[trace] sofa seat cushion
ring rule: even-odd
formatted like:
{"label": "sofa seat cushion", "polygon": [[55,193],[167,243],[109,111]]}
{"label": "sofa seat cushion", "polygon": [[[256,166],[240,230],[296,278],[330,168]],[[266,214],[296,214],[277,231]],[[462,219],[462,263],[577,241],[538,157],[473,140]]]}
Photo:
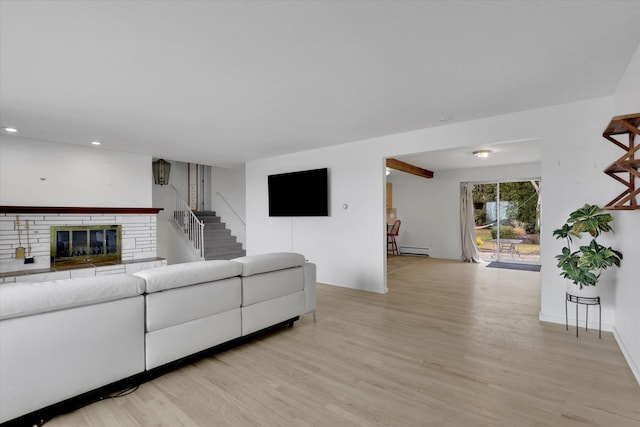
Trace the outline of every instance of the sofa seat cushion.
{"label": "sofa seat cushion", "polygon": [[32,283],[27,282],[0,284],[0,320],[54,311],[100,303],[141,295],[145,289],[145,282],[141,278],[125,274],[107,275],[58,280]]}
{"label": "sofa seat cushion", "polygon": [[301,266],[305,264],[305,259],[302,254],[289,252],[281,252],[277,253],[270,253],[247,256],[233,259],[232,261],[242,264],[242,276],[247,276],[291,268]]}
{"label": "sofa seat cushion", "polygon": [[302,291],[304,287],[304,273],[302,267],[297,267],[260,274],[256,274],[246,277],[242,277],[242,306],[245,307],[254,304],[288,295],[297,292]]}
{"label": "sofa seat cushion", "polygon": [[241,280],[239,276],[212,282],[158,292],[146,295],[146,331],[149,332],[162,329],[225,312],[234,309],[239,309],[241,302]]}
{"label": "sofa seat cushion", "polygon": [[142,278],[146,281],[146,292],[150,293],[197,284],[211,282],[241,275],[242,270],[242,266],[231,261],[223,260],[212,260],[210,261],[201,261],[170,265],[137,272],[135,275]]}

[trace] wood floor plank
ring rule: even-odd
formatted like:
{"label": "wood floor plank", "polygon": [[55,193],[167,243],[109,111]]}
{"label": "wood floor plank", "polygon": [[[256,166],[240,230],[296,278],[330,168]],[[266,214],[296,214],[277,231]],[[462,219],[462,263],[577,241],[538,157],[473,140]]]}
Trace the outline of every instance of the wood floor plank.
{"label": "wood floor plank", "polygon": [[121,398],[103,401],[51,420],[49,426],[331,426],[640,426],[640,390],[611,333],[604,332],[599,340],[596,331],[581,332],[580,339],[562,326],[538,321],[540,306],[539,272],[491,269],[481,265],[418,257],[390,257],[388,268],[388,293],[384,295],[324,285],[318,285],[318,320],[314,325],[311,316],[302,316],[293,328],[285,328],[266,334],[245,345],[202,359],[143,385],[135,393]]}

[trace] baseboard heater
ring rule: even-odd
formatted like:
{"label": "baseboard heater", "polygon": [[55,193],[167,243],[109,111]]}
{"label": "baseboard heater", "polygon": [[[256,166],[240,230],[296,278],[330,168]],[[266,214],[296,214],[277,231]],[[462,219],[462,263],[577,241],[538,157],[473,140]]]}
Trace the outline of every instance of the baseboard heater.
{"label": "baseboard heater", "polygon": [[417,247],[401,246],[399,251],[401,255],[412,255],[429,256],[429,248],[427,247]]}

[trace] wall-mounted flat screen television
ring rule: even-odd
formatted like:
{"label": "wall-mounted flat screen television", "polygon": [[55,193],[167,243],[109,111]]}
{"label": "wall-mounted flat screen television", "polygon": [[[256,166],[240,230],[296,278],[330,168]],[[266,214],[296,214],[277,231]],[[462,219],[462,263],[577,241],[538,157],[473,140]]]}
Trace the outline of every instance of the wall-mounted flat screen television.
{"label": "wall-mounted flat screen television", "polygon": [[272,175],[268,175],[269,216],[275,217],[300,216],[329,216],[328,183],[328,169],[324,168]]}

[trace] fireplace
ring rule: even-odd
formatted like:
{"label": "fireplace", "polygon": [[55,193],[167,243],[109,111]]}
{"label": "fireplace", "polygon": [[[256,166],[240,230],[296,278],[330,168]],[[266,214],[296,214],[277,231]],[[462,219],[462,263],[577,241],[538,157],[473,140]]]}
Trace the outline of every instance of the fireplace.
{"label": "fireplace", "polygon": [[119,262],[121,258],[121,225],[93,225],[91,226],[55,226],[50,228],[51,240],[51,265],[56,266],[106,262],[111,261]]}

